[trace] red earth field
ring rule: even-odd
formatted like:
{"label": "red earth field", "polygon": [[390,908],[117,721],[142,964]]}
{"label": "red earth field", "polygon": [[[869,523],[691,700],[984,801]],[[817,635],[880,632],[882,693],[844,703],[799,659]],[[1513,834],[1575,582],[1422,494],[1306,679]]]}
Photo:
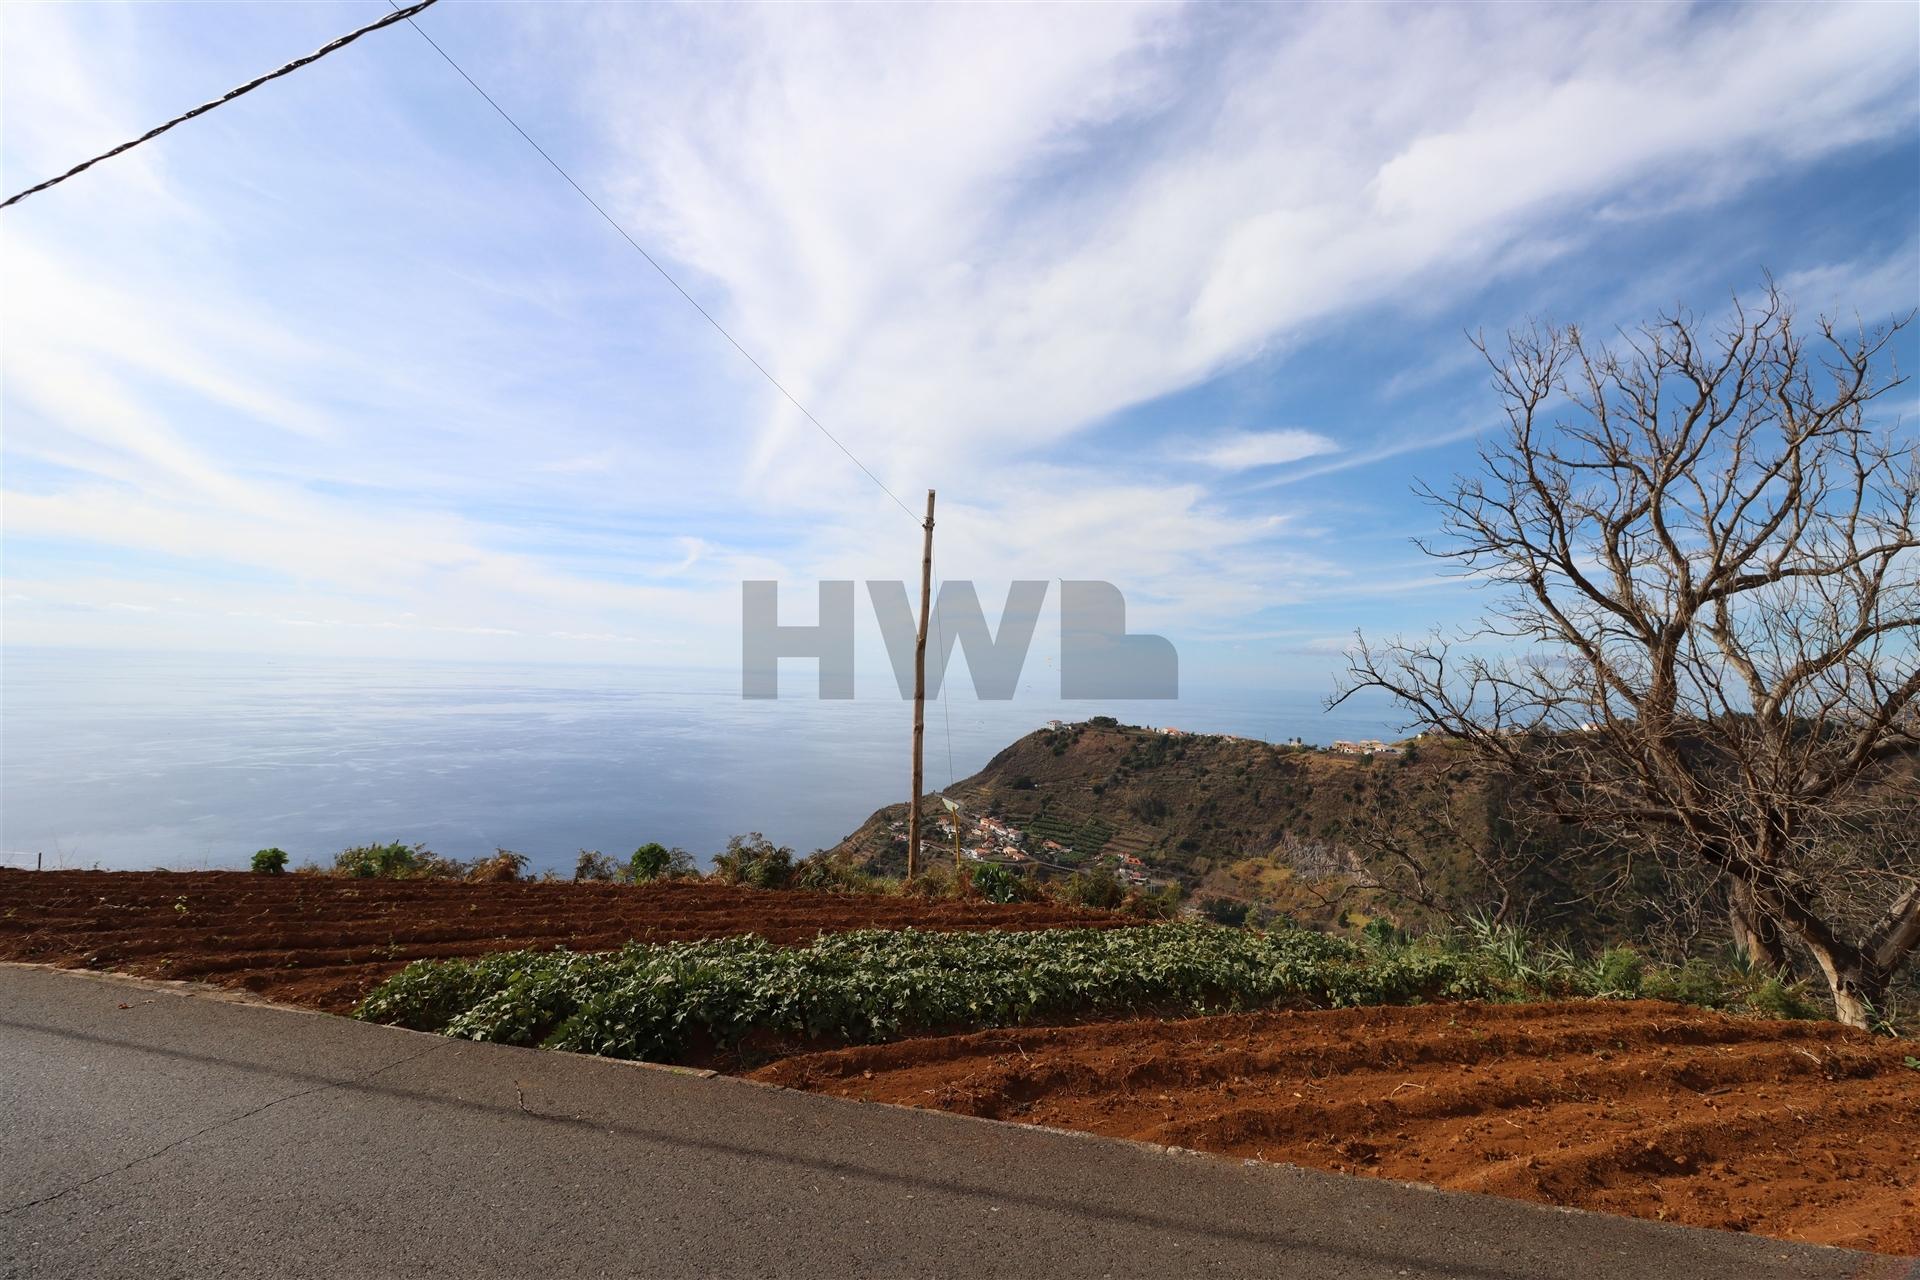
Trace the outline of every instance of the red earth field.
{"label": "red earth field", "polygon": [[762,891],[692,881],[636,886],[591,883],[402,881],[226,872],[26,872],[0,869],[0,959],[118,970],[149,977],[196,980],[245,989],[273,999],[338,1012],[349,1011],[373,986],[411,961],[526,948],[616,949],[630,941],[680,941],[756,933],[776,943],[804,943],[823,933],[908,926],[930,930],[1028,929],[1129,923],[1118,917],[1047,904],[999,905],[884,896]]}
{"label": "red earth field", "polygon": [[[1171,1021],[1149,1019],[935,1037],[788,1057],[751,1073],[768,1083],[1565,1205],[1895,1253],[1920,1253],[1920,1071],[1906,1065],[1920,1044],[1874,1038],[1827,1023],[1754,1022],[1664,1003],[1579,1003],[1269,1013]],[[339,1013],[409,960],[529,947],[615,948],[631,940],[695,939],[754,932],[785,944],[854,928],[1015,929],[1127,922],[1049,905],[1015,906],[737,889],[699,883],[646,886],[367,880],[226,873],[0,872],[0,958],[212,982]]]}
{"label": "red earth field", "polygon": [[911,1105],[1569,1206],[1900,1254],[1920,1253],[1920,1072],[1907,1065],[1914,1043],[1875,1038],[1833,1024],[1740,1019],[1656,1001],[1462,1005],[1237,1015],[1162,1022],[1142,1020],[928,1038],[785,1058],[753,1073],[758,1080],[851,1098]]}

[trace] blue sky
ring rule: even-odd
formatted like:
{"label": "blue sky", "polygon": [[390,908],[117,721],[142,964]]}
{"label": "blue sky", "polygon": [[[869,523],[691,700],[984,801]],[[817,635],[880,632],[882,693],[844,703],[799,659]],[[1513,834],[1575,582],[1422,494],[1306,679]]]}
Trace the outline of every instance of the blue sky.
{"label": "blue sky", "polygon": [[[1477,602],[1410,546],[1433,522],[1410,488],[1464,469],[1498,412],[1465,336],[1547,316],[1600,332],[1684,302],[1708,316],[1770,269],[1802,308],[1882,316],[1920,303],[1920,11],[1909,5],[779,8],[444,3],[422,24],[910,506],[940,488],[939,571],[976,580],[992,614],[1009,578],[1107,578],[1128,594],[1134,626],[1175,640],[1187,681],[1320,689],[1355,627],[1382,634],[1466,619]],[[737,661],[741,579],[780,578],[804,623],[818,578],[911,578],[919,556],[914,524],[705,325],[412,31],[394,27],[3,214],[4,640],[17,644],[723,666]],[[381,5],[8,5],[0,166],[10,193],[374,17]],[[1043,674],[1058,631],[1043,618],[1030,670]],[[878,637],[867,634],[861,664],[888,684]],[[1913,419],[1911,386],[1881,407]]]}

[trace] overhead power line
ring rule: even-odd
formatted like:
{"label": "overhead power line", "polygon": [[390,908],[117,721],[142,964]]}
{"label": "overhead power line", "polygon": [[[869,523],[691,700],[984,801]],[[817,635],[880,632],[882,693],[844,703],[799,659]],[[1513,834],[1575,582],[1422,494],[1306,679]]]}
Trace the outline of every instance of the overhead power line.
{"label": "overhead power line", "polygon": [[[418,23],[409,21],[414,30],[532,149],[690,305],[810,423],[830,441],[898,507],[918,524],[922,518],[912,510],[761,362],[626,229],[443,48]],[[949,766],[949,787],[953,780],[953,756],[945,674],[943,669],[940,694]],[[943,656],[946,652],[937,597],[933,613]]]}
{"label": "overhead power line", "polygon": [[414,16],[435,4],[439,0],[420,0],[332,41],[310,54],[297,59],[242,85],[215,99],[197,106],[134,138],[77,165],[63,173],[19,192],[0,203],[0,208],[5,208],[78,175],[96,164],[125,152],[225,103],[244,95],[270,81],[288,74],[352,43],[365,35],[403,20],[411,20]]}
{"label": "overhead power line", "polygon": [[653,256],[526,131],[472,76],[407,14],[409,24],[459,76],[615,230],[624,240],[796,409],[869,478],[890,499],[918,525],[921,519],[764,365]]}

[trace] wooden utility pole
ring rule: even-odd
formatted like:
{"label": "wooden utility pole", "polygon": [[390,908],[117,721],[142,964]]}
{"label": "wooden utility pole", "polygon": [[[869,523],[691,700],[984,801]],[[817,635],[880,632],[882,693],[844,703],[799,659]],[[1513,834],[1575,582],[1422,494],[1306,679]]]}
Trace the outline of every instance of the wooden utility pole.
{"label": "wooden utility pole", "polygon": [[915,653],[915,684],[912,743],[912,797],[909,815],[906,878],[911,883],[916,871],[921,829],[921,797],[923,774],[924,707],[925,693],[925,655],[931,599],[931,563],[934,522],[935,490],[928,489],[924,533],[920,610]]}

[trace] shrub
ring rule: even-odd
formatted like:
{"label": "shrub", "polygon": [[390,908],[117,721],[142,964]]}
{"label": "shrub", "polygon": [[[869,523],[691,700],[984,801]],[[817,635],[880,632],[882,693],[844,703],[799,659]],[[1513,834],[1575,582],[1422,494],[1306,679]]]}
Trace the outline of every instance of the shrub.
{"label": "shrub", "polygon": [[1467,917],[1466,930],[1470,949],[1491,966],[1494,972],[1501,980],[1537,990],[1551,979],[1554,965],[1538,948],[1532,935],[1522,926],[1495,921],[1492,915],[1478,912]]}
{"label": "shrub", "polygon": [[1144,919],[1161,920],[1172,920],[1178,915],[1183,896],[1180,886],[1174,882],[1154,889],[1134,891],[1126,898],[1123,908],[1127,913]]}
{"label": "shrub", "polygon": [[981,863],[970,868],[969,879],[972,890],[988,901],[1004,904],[1031,901],[1038,896],[1037,887],[1028,879],[1006,866],[993,863]]}
{"label": "shrub", "polygon": [[1130,803],[1129,810],[1134,817],[1145,823],[1157,824],[1170,815],[1170,807],[1166,800],[1158,796],[1147,795],[1138,797]]}
{"label": "shrub", "polygon": [[531,860],[525,855],[503,849],[496,849],[496,853],[490,857],[478,860],[466,871],[466,879],[480,883],[498,883],[519,881]]}
{"label": "shrub", "polygon": [[787,886],[793,874],[793,850],[788,847],[775,845],[758,831],[743,836],[737,835],[729,839],[726,849],[713,857],[713,878],[723,883],[766,889],[779,889]]}
{"label": "shrub", "polygon": [[834,855],[824,850],[817,850],[797,865],[789,881],[792,888],[819,892],[868,893],[879,891],[883,883],[879,878],[858,868],[844,855]]}
{"label": "shrub", "polygon": [[1826,1013],[1809,999],[1801,985],[1782,982],[1778,977],[1768,977],[1746,999],[1745,1004],[1750,1011],[1765,1017],[1786,1020],[1809,1020],[1827,1017]]}
{"label": "shrub", "polygon": [[1215,923],[1231,927],[1241,927],[1247,923],[1251,908],[1249,903],[1220,895],[1210,895],[1199,900],[1197,904],[1200,915]]}
{"label": "shrub", "polygon": [[574,874],[574,881],[612,881],[619,877],[619,867],[615,860],[598,851],[583,850],[579,851]]}
{"label": "shrub", "polygon": [[1607,998],[1633,998],[1641,995],[1645,974],[1645,965],[1641,956],[1631,947],[1618,946],[1606,949],[1593,961],[1586,974],[1587,994]]}
{"label": "shrub", "polygon": [[1389,950],[1406,946],[1410,940],[1409,935],[1383,915],[1368,920],[1361,930],[1363,937],[1370,946],[1377,950]]}
{"label": "shrub", "polygon": [[1110,910],[1118,908],[1125,899],[1125,891],[1118,881],[1104,871],[1090,870],[1075,873],[1062,882],[1058,896],[1069,904],[1092,908]]}
{"label": "shrub", "polygon": [[333,869],[336,873],[361,878],[400,878],[413,870],[419,854],[425,852],[423,846],[408,846],[395,841],[387,844],[370,844],[346,849],[335,856]]}
{"label": "shrub", "polygon": [[1689,959],[1685,964],[1660,968],[1645,973],[1640,994],[1648,998],[1663,999],[1710,1008],[1726,1008],[1736,1003],[1739,997],[1740,981],[1726,969],[1701,959]]}
{"label": "shrub", "polygon": [[900,885],[900,891],[905,894],[924,899],[936,899],[956,896],[961,892],[963,885],[950,862],[938,860],[918,873],[912,881],[903,881]]}
{"label": "shrub", "polygon": [[276,847],[258,850],[252,857],[251,869],[254,873],[276,875],[284,872],[290,855]]}
{"label": "shrub", "polygon": [[468,878],[476,865],[453,858],[445,857],[423,848],[415,847],[413,865],[407,873],[409,878],[454,879]]}
{"label": "shrub", "polygon": [[677,847],[670,848],[655,842],[650,842],[636,849],[629,859],[625,878],[636,884],[689,877],[696,874],[692,855]]}

